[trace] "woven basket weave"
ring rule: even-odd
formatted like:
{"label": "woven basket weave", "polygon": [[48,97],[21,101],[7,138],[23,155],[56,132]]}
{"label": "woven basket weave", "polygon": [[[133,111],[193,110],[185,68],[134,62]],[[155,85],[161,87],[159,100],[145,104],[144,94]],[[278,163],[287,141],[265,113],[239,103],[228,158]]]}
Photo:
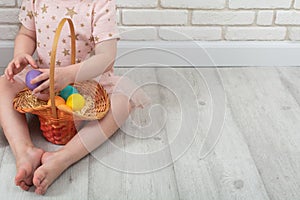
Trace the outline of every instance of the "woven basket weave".
{"label": "woven basket weave", "polygon": [[84,121],[85,120],[97,120],[103,118],[109,110],[110,104],[109,98],[104,88],[100,84],[95,81],[86,81],[73,83],[73,85],[86,100],[86,104],[81,111],[73,112],[63,106],[55,106],[54,77],[54,73],[56,53],[57,46],[60,34],[65,22],[69,23],[71,35],[71,64],[75,64],[75,33],[73,24],[70,19],[65,18],[60,23],[57,29],[54,40],[52,50],[50,66],[50,93],[51,105],[47,105],[47,102],[37,99],[28,88],[26,88],[17,94],[13,102],[13,107],[18,111],[22,113],[30,113],[38,115],[41,129],[45,138],[52,143],[57,144],[66,144],[77,132],[77,130]]}

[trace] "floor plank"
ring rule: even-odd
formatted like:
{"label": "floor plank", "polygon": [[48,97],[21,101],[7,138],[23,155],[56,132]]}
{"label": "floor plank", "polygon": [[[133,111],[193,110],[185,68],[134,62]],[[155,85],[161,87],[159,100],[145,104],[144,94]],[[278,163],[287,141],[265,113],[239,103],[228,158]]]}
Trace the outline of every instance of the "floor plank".
{"label": "floor plank", "polygon": [[[300,90],[299,86],[300,80],[300,68],[290,67],[281,67],[283,68],[278,68],[276,69],[279,74],[280,80],[281,78],[282,83],[285,87],[291,94],[295,99],[298,104],[300,105]],[[283,107],[288,110],[292,108],[290,107]]]}
{"label": "floor plank", "polygon": [[[230,106],[234,120],[243,134],[262,178],[269,196],[272,199],[299,199],[300,193],[300,147],[299,149],[300,137],[299,133],[300,125],[300,109],[299,105],[289,90],[289,86],[282,82],[282,77],[275,68],[245,68],[243,69],[223,69],[221,70]],[[300,85],[298,84],[290,82],[294,89]],[[298,69],[294,68],[293,73]],[[292,78],[287,79],[292,80]]]}
{"label": "floor plank", "polygon": [[[247,146],[239,130],[233,121],[230,113],[227,113],[222,136],[213,153],[204,159],[199,159],[201,145],[209,128],[212,111],[212,101],[210,98],[210,93],[205,82],[194,69],[173,69],[183,76],[181,79],[171,72],[170,69],[158,69],[157,72],[158,79],[165,85],[173,86],[177,96],[173,95],[168,95],[161,93],[165,98],[164,105],[167,110],[176,110],[177,105],[168,102],[174,102],[180,95],[184,98],[181,99],[182,111],[187,111],[187,115],[176,112],[171,112],[166,125],[167,134],[170,142],[176,137],[180,138],[176,144],[171,146],[172,157],[176,161],[178,154],[178,149],[189,145],[189,141],[182,139],[182,136],[189,138],[193,138],[194,125],[199,119],[199,128],[195,135],[194,142],[183,155],[175,162],[174,167],[179,189],[180,199],[263,199],[269,199]],[[195,98],[187,94],[192,91],[187,90],[188,86],[184,86],[184,82],[189,82],[194,90]],[[203,69],[200,71],[206,79],[213,69]],[[174,124],[182,123],[181,129],[176,131]],[[198,100],[199,108],[195,107],[193,100]],[[213,85],[211,90],[217,90],[216,85]],[[179,82],[182,86],[178,85]]]}
{"label": "floor plank", "polygon": [[[178,194],[176,182],[172,165],[165,167],[166,164],[172,163],[165,132],[157,128],[162,126],[161,121],[163,113],[158,107],[151,108],[149,117],[148,115],[150,105],[147,109],[142,110],[136,109],[124,126],[107,142],[93,153],[90,161],[90,170],[89,185],[90,191],[89,195],[90,199],[151,199],[155,200],[160,199],[178,199]],[[118,69],[117,73],[122,74],[127,73],[126,75],[138,84],[142,81],[148,83],[156,80],[154,69],[142,69],[138,72],[125,69]],[[160,104],[157,84],[151,84],[143,87],[152,98],[152,105]],[[146,126],[145,128],[137,128],[135,124]]]}

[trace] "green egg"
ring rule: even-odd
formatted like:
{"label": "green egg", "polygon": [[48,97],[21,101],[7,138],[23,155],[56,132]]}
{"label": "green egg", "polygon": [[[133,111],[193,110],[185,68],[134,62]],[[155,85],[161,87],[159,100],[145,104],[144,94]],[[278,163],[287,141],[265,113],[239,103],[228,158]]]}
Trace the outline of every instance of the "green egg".
{"label": "green egg", "polygon": [[79,93],[77,89],[69,85],[66,87],[62,90],[61,90],[59,95],[66,101],[70,95],[77,93]]}

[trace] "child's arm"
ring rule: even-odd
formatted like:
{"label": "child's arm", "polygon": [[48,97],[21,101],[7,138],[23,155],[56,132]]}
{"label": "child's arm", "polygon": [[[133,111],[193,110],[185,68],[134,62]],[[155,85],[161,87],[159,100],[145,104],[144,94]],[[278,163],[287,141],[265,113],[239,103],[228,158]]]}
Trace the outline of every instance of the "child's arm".
{"label": "child's arm", "polygon": [[[71,83],[80,81],[89,80],[98,76],[109,70],[113,67],[117,51],[117,39],[110,40],[104,41],[96,45],[95,55],[91,57],[84,62],[68,66],[69,67],[56,68],[55,75],[55,81],[54,79],[55,87],[54,85],[55,91],[59,91]],[[31,81],[32,84],[45,80],[47,80],[32,92],[38,94],[39,93],[45,90],[48,90],[49,86],[49,73],[49,69],[39,69],[44,73]]]}
{"label": "child's arm", "polygon": [[36,46],[36,33],[33,31],[29,30],[22,25],[17,35],[15,40],[14,51],[14,56],[13,60],[9,63],[5,71],[5,75],[7,79],[13,82],[14,80],[13,76],[17,74],[20,72],[29,64],[36,68],[37,68],[37,66],[33,58],[32,59],[32,54],[34,53]]}
{"label": "child's arm", "polygon": [[115,39],[111,39],[113,40],[108,40],[100,43],[96,45],[95,51],[95,55],[90,58],[79,64],[75,65],[72,71],[73,75],[72,74],[73,79],[72,82],[76,80],[77,81],[82,81],[91,79],[96,77],[108,71],[113,67],[115,60],[117,52],[117,40]]}

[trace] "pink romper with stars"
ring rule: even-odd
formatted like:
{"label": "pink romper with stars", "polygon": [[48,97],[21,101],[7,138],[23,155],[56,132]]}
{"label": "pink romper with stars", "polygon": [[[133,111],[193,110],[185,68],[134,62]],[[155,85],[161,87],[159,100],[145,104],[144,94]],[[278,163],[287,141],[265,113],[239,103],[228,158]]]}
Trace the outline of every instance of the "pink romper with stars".
{"label": "pink romper with stars", "polygon": [[[23,26],[32,31],[36,31],[36,50],[38,58],[37,61],[38,68],[49,68],[52,46],[56,29],[60,21],[64,18],[70,18],[74,23],[76,38],[76,63],[79,63],[89,58],[97,43],[113,39],[120,40],[116,19],[116,7],[115,0],[23,0],[19,15],[19,19]],[[151,102],[150,98],[145,93],[145,92],[129,79],[124,76],[115,76],[113,68],[95,79],[104,87],[109,95],[116,93],[122,93],[129,97],[132,107],[139,107],[143,108]],[[68,24],[66,24],[63,29],[58,44],[56,59],[56,67],[62,67],[70,65],[71,55],[71,42]],[[26,73],[32,68],[28,66],[20,73],[15,77],[25,82]]]}

